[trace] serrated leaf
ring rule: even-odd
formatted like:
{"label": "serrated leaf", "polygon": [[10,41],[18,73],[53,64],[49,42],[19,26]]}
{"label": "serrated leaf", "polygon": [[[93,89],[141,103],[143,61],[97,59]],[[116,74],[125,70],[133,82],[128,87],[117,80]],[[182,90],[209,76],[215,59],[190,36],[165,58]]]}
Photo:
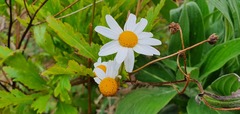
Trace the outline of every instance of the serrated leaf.
{"label": "serrated leaf", "polygon": [[220,94],[225,96],[233,94],[231,93],[234,92],[238,90],[240,86],[240,81],[239,83],[240,78],[237,74],[233,73],[229,74],[227,74],[220,77],[214,81],[211,85],[211,87],[212,89]]}
{"label": "serrated leaf", "polygon": [[159,13],[160,13],[160,11],[164,5],[166,0],[161,0],[159,4],[154,8],[153,7],[149,9],[147,14],[146,19],[148,20],[148,24],[146,28],[144,29],[147,31],[149,31],[153,28],[155,19],[157,18]]}
{"label": "serrated leaf", "polygon": [[6,47],[0,46],[0,53],[1,51],[0,56],[0,67],[2,63],[12,52],[12,50],[10,50],[10,49]]}
{"label": "serrated leaf", "polygon": [[203,61],[200,68],[200,78],[202,79],[206,78],[209,74],[219,69],[227,62],[231,59],[239,55],[240,53],[239,48],[240,50],[240,38],[238,38],[224,43],[216,46],[210,50],[203,60]]}
{"label": "serrated leaf", "polygon": [[159,112],[176,94],[176,92],[174,89],[170,88],[165,88],[161,87],[163,88],[156,88],[148,89],[144,88],[132,91],[132,92],[125,96],[123,97],[125,98],[121,99],[118,105],[115,113],[118,114],[155,114]]}
{"label": "serrated leaf", "polygon": [[90,58],[96,61],[98,57],[98,52],[100,48],[100,46],[96,44],[92,43],[91,46],[84,40],[82,36],[75,32],[74,31],[72,27],[69,24],[65,23],[65,24],[60,21],[61,20],[56,20],[56,19],[52,17],[48,17],[47,20],[49,27],[53,29],[58,35],[61,39],[69,45],[77,49],[78,49],[79,53],[80,54],[88,58]]}
{"label": "serrated leaf", "polygon": [[57,84],[56,88],[54,90],[54,95],[55,97],[59,96],[61,101],[69,101],[70,99],[70,97],[68,93],[70,91],[71,87],[70,80],[69,81],[69,76],[64,76],[64,75],[60,77],[59,78],[59,82]]}
{"label": "serrated leaf", "polygon": [[57,109],[55,113],[58,114],[77,114],[78,113],[76,108],[69,104],[64,103],[62,102],[58,102],[57,107]]}
{"label": "serrated leaf", "polygon": [[37,90],[41,90],[46,89],[47,85],[46,86],[46,82],[39,74],[38,68],[32,63],[27,61],[26,60],[22,54],[18,52],[14,53],[5,60],[4,63],[8,66],[4,67],[3,68],[3,69],[7,74],[10,77],[14,79],[14,81],[18,81],[20,82],[31,89]]}
{"label": "serrated leaf", "polygon": [[31,107],[35,110],[37,110],[37,113],[43,113],[46,109],[47,104],[51,96],[52,95],[44,95],[46,96],[41,96],[36,99],[32,104]]}
{"label": "serrated leaf", "polygon": [[18,90],[12,90],[11,93],[4,91],[0,91],[0,108],[6,107],[10,105],[15,105],[27,103],[31,102],[31,101],[35,98],[29,95],[28,96],[23,94],[23,93]]}
{"label": "serrated leaf", "polygon": [[55,65],[51,67],[47,70],[42,73],[42,75],[46,76],[49,75],[78,75],[85,76],[87,75],[94,76],[94,74],[91,68],[87,68],[87,67],[83,65],[79,65],[76,61],[72,60],[69,60],[68,63],[67,67],[59,66],[61,65],[55,64]]}
{"label": "serrated leaf", "polygon": [[54,55],[55,51],[53,42],[51,37],[46,31],[46,24],[42,24],[44,25],[34,26],[33,30],[34,32],[34,38],[37,44],[47,52],[53,55]]}

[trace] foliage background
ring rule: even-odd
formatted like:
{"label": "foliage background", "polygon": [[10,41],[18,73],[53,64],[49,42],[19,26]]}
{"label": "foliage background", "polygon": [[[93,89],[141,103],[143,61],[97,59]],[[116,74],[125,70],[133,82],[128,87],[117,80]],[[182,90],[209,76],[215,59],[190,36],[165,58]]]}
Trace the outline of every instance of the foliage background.
{"label": "foliage background", "polygon": [[[92,79],[94,75],[92,71],[93,63],[97,61],[99,48],[109,40],[93,31],[94,27],[98,25],[106,26],[105,15],[110,14],[116,19],[120,26],[123,26],[129,12],[137,14],[138,20],[145,17],[148,21],[148,25],[145,31],[151,31],[155,38],[159,39],[164,43],[160,46],[156,47],[161,52],[161,56],[148,57],[140,55],[136,57],[135,69],[143,65],[152,60],[174,53],[181,49],[181,43],[179,34],[170,35],[168,28],[168,24],[175,22],[179,23],[183,31],[184,43],[186,48],[208,38],[212,33],[216,33],[219,37],[218,43],[214,45],[204,44],[186,52],[187,58],[187,71],[191,74],[191,78],[198,80],[202,85],[204,89],[217,95],[225,96],[230,95],[235,91],[238,96],[239,82],[240,66],[239,62],[240,46],[240,41],[239,37],[240,33],[240,0],[187,0],[183,1],[161,0],[98,0],[100,1],[87,0],[0,0],[0,63],[1,69],[0,112],[4,114],[15,113],[19,114],[46,113],[66,114],[87,113],[134,113],[138,114],[143,112],[149,114],[155,113],[164,114],[175,114],[179,113],[198,114],[204,113],[221,114],[230,114],[239,113],[239,111],[220,111],[211,109],[202,102],[199,104],[195,101],[195,97],[200,93],[195,83],[191,83],[183,94],[177,94],[176,87],[180,90],[184,87],[184,84],[175,84],[171,86],[162,86],[158,87],[137,85],[124,82],[128,79],[128,75],[125,71],[121,73],[122,77],[120,90],[116,96],[109,98],[101,96],[98,90],[97,85]],[[136,79],[143,82],[169,82],[184,79],[184,77],[177,68],[176,57],[175,57],[152,64],[135,74]],[[113,56],[107,56],[102,59],[107,60],[114,58]],[[240,102],[238,100],[234,103],[239,107]],[[226,105],[231,106],[231,103]]]}

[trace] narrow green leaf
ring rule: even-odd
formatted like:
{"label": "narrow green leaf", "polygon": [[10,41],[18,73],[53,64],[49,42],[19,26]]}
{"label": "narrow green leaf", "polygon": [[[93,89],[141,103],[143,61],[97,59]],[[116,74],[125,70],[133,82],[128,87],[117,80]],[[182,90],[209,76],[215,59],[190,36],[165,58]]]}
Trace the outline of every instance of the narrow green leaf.
{"label": "narrow green leaf", "polygon": [[46,111],[47,104],[50,98],[50,95],[44,95],[46,96],[41,96],[36,99],[36,102],[35,100],[31,106],[34,110],[37,110],[37,113],[44,113],[42,112]]}
{"label": "narrow green leaf", "polygon": [[83,38],[79,33],[74,32],[73,28],[68,24],[66,22],[65,24],[60,21],[61,20],[56,20],[56,19],[52,17],[48,17],[47,20],[49,27],[53,29],[58,35],[61,39],[69,45],[77,49],[78,49],[79,53],[80,54],[86,57],[93,59],[95,61],[97,61],[98,53],[100,46],[96,44],[92,43],[91,47]]}
{"label": "narrow green leaf", "polygon": [[64,103],[62,102],[58,102],[57,107],[57,109],[55,113],[58,114],[78,114],[78,112],[76,108],[69,104]]}
{"label": "narrow green leaf", "polygon": [[146,19],[148,20],[148,24],[146,28],[144,29],[147,31],[149,31],[153,28],[155,19],[157,18],[159,13],[160,13],[160,11],[163,7],[165,3],[166,0],[161,0],[159,4],[154,8],[153,7],[149,9],[147,14]]}
{"label": "narrow green leaf", "polygon": [[240,85],[239,81],[240,77],[236,74],[234,73],[230,73],[232,74],[227,74],[220,77],[211,84],[211,88],[215,91],[222,95],[226,96],[227,95],[231,95],[233,91],[234,92],[237,91],[239,89]]}
{"label": "narrow green leaf", "polygon": [[176,92],[174,89],[170,88],[165,88],[161,87],[163,88],[156,88],[148,89],[144,88],[132,91],[132,92],[122,98],[119,103],[115,113],[118,114],[155,114],[159,112],[176,94]]}
{"label": "narrow green leaf", "polygon": [[240,38],[238,38],[224,43],[216,46],[210,50],[203,60],[203,61],[200,68],[200,78],[202,79],[206,78],[209,74],[221,68],[226,62],[240,54],[240,50],[239,52],[240,46]]}

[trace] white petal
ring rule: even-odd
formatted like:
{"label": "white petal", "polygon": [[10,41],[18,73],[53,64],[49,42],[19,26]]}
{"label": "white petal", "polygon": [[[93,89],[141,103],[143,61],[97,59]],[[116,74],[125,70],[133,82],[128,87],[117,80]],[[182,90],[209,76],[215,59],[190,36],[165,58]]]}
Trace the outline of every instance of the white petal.
{"label": "white petal", "polygon": [[129,31],[133,31],[135,29],[136,25],[136,16],[134,14],[130,14],[124,26],[124,31],[131,30]]}
{"label": "white petal", "polygon": [[133,71],[135,56],[134,58],[134,53],[132,49],[128,49],[128,53],[127,57],[124,61],[125,68],[127,72],[132,72]]}
{"label": "white petal", "polygon": [[116,21],[115,20],[111,15],[106,15],[106,21],[108,25],[111,29],[115,31],[119,34],[123,32],[123,31]]}
{"label": "white petal", "polygon": [[119,64],[121,64],[123,62],[127,55],[128,49],[129,48],[121,47],[121,50],[120,48],[115,58],[116,62]]}
{"label": "white petal", "polygon": [[101,81],[100,78],[96,77],[94,79],[97,84],[100,84]]}
{"label": "white petal", "polygon": [[97,62],[94,63],[94,67],[96,67],[100,65],[101,63],[101,57],[99,57],[97,61]]}
{"label": "white petal", "polygon": [[160,52],[154,48],[148,45],[145,45],[139,44],[137,45],[132,49],[138,53],[151,56],[154,54],[156,55],[160,55]]}
{"label": "white petal", "polygon": [[101,47],[101,48],[98,54],[100,55],[98,56],[104,56],[109,55],[115,53],[119,50],[120,46],[118,42],[116,41],[113,41],[109,42]]}
{"label": "white petal", "polygon": [[145,19],[143,17],[137,25],[134,31],[137,35],[138,34],[142,32],[145,28],[147,25],[148,21]]}
{"label": "white petal", "polygon": [[118,39],[119,35],[118,32],[115,31],[111,29],[101,26],[97,26],[96,28],[95,26],[95,31],[104,36],[111,39]]}
{"label": "white petal", "polygon": [[140,44],[151,45],[153,46],[157,45],[161,45],[162,44],[161,41],[154,38],[143,38],[145,39],[141,39],[137,42]]}
{"label": "white petal", "polygon": [[139,45],[137,45],[132,49],[135,51],[140,54],[149,55],[149,56],[153,56],[153,55],[150,51],[145,48],[145,45],[137,44]]}
{"label": "white petal", "polygon": [[105,78],[106,76],[106,75],[102,69],[98,68],[97,68],[95,69],[94,70],[94,71],[97,77],[99,77],[101,80]]}
{"label": "white petal", "polygon": [[107,70],[107,74],[106,72],[107,76],[111,76],[109,77],[114,78],[118,75],[119,66],[121,66],[115,61],[109,61],[108,63]]}
{"label": "white petal", "polygon": [[148,38],[154,37],[152,36],[154,35],[150,32],[142,32],[138,34],[137,34],[139,39]]}

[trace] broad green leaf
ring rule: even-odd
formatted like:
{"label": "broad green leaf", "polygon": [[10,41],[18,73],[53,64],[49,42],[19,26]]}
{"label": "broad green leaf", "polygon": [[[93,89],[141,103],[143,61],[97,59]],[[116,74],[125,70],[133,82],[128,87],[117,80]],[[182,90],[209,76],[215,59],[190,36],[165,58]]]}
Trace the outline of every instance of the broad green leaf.
{"label": "broad green leaf", "polygon": [[[190,26],[189,33],[189,45],[193,45],[206,39],[205,37],[205,33],[203,20],[202,16],[201,11],[198,6],[195,2],[190,2],[187,4],[187,8],[189,20],[189,28]],[[191,64],[189,65],[193,66],[199,63],[202,57],[203,47],[203,45],[201,45],[199,46],[194,48],[190,50],[190,58]]]}
{"label": "broad green leaf", "polygon": [[212,109],[211,109],[204,104],[202,103],[198,104],[195,100],[194,98],[191,98],[188,103],[187,108],[187,113],[190,114],[220,114],[218,112]]}
{"label": "broad green leaf", "polygon": [[132,92],[125,96],[121,99],[118,105],[115,113],[118,114],[155,114],[159,112],[176,94],[176,92],[174,89],[170,88],[166,88],[160,87],[162,88],[152,88],[150,89],[144,88],[132,91]]}
{"label": "broad green leaf", "polygon": [[57,107],[57,109],[55,113],[58,114],[78,114],[78,112],[76,108],[69,104],[64,103],[62,102],[58,102]]}
{"label": "broad green leaf", "polygon": [[29,95],[25,95],[21,92],[18,90],[12,90],[11,93],[4,91],[0,91],[0,108],[6,107],[10,105],[17,105],[27,103],[31,103],[33,101],[34,97]]}
{"label": "broad green leaf", "polygon": [[17,52],[15,53],[14,53],[5,60],[4,63],[8,66],[3,67],[3,69],[7,74],[9,77],[14,79],[14,81],[18,81],[20,82],[31,89],[37,90],[41,90],[46,89],[47,85],[46,86],[46,81],[39,75],[39,71],[37,67],[32,63],[26,60],[22,54],[18,52]]}
{"label": "broad green leaf", "polygon": [[12,50],[10,50],[10,49],[6,47],[0,46],[0,53],[1,51],[0,56],[0,67],[2,63],[8,56],[10,56],[12,52]]}
{"label": "broad green leaf", "polygon": [[238,0],[228,0],[229,6],[232,14],[233,20],[234,25],[235,37],[240,37],[240,32],[239,34],[240,26],[240,9],[239,8],[240,4]]}
{"label": "broad green leaf", "polygon": [[[171,81],[175,80],[175,76],[174,75],[169,69],[165,68],[163,64],[159,63],[153,63],[155,64],[150,64],[152,65],[145,67],[147,68],[142,69],[136,74],[136,78],[141,81],[146,82],[160,82]],[[148,62],[149,62],[147,58],[146,60],[146,57],[139,56],[138,58],[138,62],[135,65],[136,68],[140,67]]]}
{"label": "broad green leaf", "polygon": [[[198,6],[195,2],[190,2],[186,3],[179,8],[171,10],[170,14],[171,20],[171,21],[179,23],[179,24],[181,27],[183,35],[184,43],[185,47],[187,47],[195,44],[205,39],[205,35],[203,19],[202,16],[201,11]],[[189,65],[192,66],[193,66],[199,63],[202,57],[203,47],[204,46],[199,46],[192,49],[191,48],[190,52],[187,52],[187,56],[189,59]],[[171,36],[171,37],[169,45],[169,54],[174,53],[182,49],[182,46],[179,32],[178,32]]]}
{"label": "broad green leaf", "polygon": [[[197,80],[199,76],[199,68],[197,67],[187,67],[187,74],[190,74],[190,76],[192,79],[196,79]],[[183,74],[182,75],[181,71],[178,70],[176,76],[176,80],[181,80],[185,78]],[[195,86],[197,84],[190,83],[189,85],[191,86]],[[182,68],[183,70],[183,67]]]}
{"label": "broad green leaf", "polygon": [[70,99],[70,95],[69,97],[68,91],[70,91],[71,87],[69,76],[63,75],[60,77],[59,75],[59,82],[57,84],[56,88],[54,90],[54,95],[55,97],[59,96],[61,101],[69,101]]}
{"label": "broad green leaf", "polygon": [[200,68],[200,78],[202,79],[206,78],[209,74],[219,69],[227,62],[231,59],[235,57],[240,54],[240,50],[239,52],[240,46],[240,38],[238,38],[224,43],[216,46],[210,50],[203,60],[203,61]]}
{"label": "broad green leaf", "polygon": [[46,96],[41,96],[36,99],[31,106],[34,110],[37,110],[37,113],[44,113],[42,112],[46,111],[46,107],[48,102],[50,98],[50,95],[44,95]]}
{"label": "broad green leaf", "polygon": [[81,35],[79,35],[79,33],[74,32],[73,28],[68,24],[66,22],[65,24],[60,21],[61,20],[56,20],[56,19],[52,17],[48,17],[47,20],[49,27],[55,31],[61,39],[69,45],[79,50],[79,54],[92,59],[95,61],[97,61],[98,53],[100,48],[99,45],[93,43],[90,45],[85,41]]}
{"label": "broad green leaf", "polygon": [[228,39],[232,37],[232,34],[234,34],[234,28],[233,23],[231,19],[228,7],[227,1],[219,0],[221,1],[217,0],[208,0],[209,3],[217,8],[223,15],[227,20],[226,24],[227,23],[228,23],[230,27],[228,27],[229,30],[233,30],[232,31],[228,31],[226,35],[225,33],[225,39]]}
{"label": "broad green leaf", "polygon": [[34,33],[34,37],[37,44],[47,52],[53,55],[54,55],[55,51],[55,47],[54,46],[52,37],[46,32],[46,25],[44,24],[42,25],[36,26],[35,25],[33,29]]}
{"label": "broad green leaf", "polygon": [[207,0],[190,0],[196,2],[200,9],[203,16],[204,17],[209,14],[209,11],[208,4]]}
{"label": "broad green leaf", "polygon": [[[175,2],[171,0],[166,0],[164,5],[160,11],[161,15],[168,21],[170,21],[170,13],[169,13],[171,9],[177,8],[177,6]],[[158,0],[157,0],[158,2],[160,1]]]}
{"label": "broad green leaf", "polygon": [[211,84],[211,88],[215,91],[222,95],[226,96],[227,95],[231,95],[232,93],[233,92],[234,92],[238,90],[240,86],[240,82],[239,81],[240,77],[237,74],[233,73],[231,74],[224,75],[220,77]]}

